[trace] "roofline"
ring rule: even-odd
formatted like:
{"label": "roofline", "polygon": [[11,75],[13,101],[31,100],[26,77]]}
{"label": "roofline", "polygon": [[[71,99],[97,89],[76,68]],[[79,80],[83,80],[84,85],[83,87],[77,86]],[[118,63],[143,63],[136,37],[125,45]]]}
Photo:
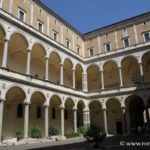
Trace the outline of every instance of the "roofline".
{"label": "roofline", "polygon": [[52,15],[61,22],[70,28],[75,32],[81,36],[82,38],[83,34],[82,33],[70,24],[61,17],[51,9],[44,4],[41,0],[31,0],[40,6],[41,7]]}
{"label": "roofline", "polygon": [[97,29],[84,33],[83,32],[83,36],[85,36],[91,33],[99,31],[110,27],[113,26],[120,25],[118,24],[124,23],[131,20],[136,19],[143,16],[150,14],[150,11],[143,13],[139,15],[134,16],[120,21],[109,25],[107,25]]}
{"label": "roofline", "polygon": [[134,16],[123,20],[119,21],[115,23],[113,23],[109,25],[104,26],[88,32],[82,33],[69,23],[66,21],[56,13],[50,8],[45,5],[41,0],[31,0],[37,4],[52,15],[61,22],[67,26],[75,32],[82,38],[85,36],[87,36],[89,34],[100,31],[101,30],[103,30],[113,26],[116,26],[122,23],[124,23],[128,21],[133,20],[146,15],[150,14],[150,11]]}

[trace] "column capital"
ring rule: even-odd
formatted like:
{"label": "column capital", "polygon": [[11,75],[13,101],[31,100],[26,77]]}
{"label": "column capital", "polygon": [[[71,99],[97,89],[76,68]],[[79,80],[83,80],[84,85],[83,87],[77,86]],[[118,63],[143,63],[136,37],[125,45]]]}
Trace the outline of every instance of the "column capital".
{"label": "column capital", "polygon": [[5,36],[4,41],[8,42],[10,40],[7,36],[6,38]]}
{"label": "column capital", "polygon": [[4,102],[5,100],[5,98],[0,98],[0,102]]}
{"label": "column capital", "polygon": [[46,54],[45,59],[46,60],[50,59],[49,58]]}
{"label": "column capital", "polygon": [[32,103],[25,101],[22,103],[25,105],[30,105]]}
{"label": "column capital", "polygon": [[31,52],[33,50],[31,48],[27,48],[27,52]]}
{"label": "column capital", "polygon": [[63,63],[60,63],[60,66],[63,66]]}
{"label": "column capital", "polygon": [[49,104],[45,104],[44,102],[44,108],[50,107],[49,106]]}
{"label": "column capital", "polygon": [[73,111],[77,111],[77,107],[74,106],[73,109]]}

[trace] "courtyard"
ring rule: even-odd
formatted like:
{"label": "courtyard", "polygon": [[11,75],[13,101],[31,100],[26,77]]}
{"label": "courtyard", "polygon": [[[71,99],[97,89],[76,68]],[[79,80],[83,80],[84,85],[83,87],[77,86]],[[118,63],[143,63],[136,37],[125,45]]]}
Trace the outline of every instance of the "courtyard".
{"label": "courtyard", "polygon": [[[63,141],[49,142],[41,143],[27,144],[15,146],[5,147],[0,147],[0,150],[50,150],[48,149],[53,150],[94,150],[94,148],[92,148],[92,144],[94,143],[87,142],[84,138],[77,138],[73,139],[68,139]],[[116,136],[108,137],[101,143],[100,144],[100,148],[97,149],[108,150],[149,150],[150,148],[150,146],[149,135],[139,135],[137,136],[127,135],[125,136]]]}

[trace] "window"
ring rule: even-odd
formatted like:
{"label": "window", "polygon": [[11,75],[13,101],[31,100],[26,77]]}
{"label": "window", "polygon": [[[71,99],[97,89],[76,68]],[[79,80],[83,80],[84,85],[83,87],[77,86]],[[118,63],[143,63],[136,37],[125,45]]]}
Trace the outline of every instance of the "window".
{"label": "window", "polygon": [[37,106],[36,113],[36,118],[39,118],[37,119],[41,118],[41,107],[39,106]]}
{"label": "window", "polygon": [[17,116],[18,118],[22,118],[23,116],[23,105],[22,104],[18,104],[17,109]]}
{"label": "window", "polygon": [[67,48],[70,49],[70,43],[67,39]]}
{"label": "window", "polygon": [[144,33],[143,37],[144,35],[144,42],[146,42],[150,41],[150,32],[146,32],[148,33]]}
{"label": "window", "polygon": [[77,54],[80,55],[80,49],[81,48],[77,47]]}
{"label": "window", "polygon": [[54,108],[52,108],[52,114],[51,112],[52,117],[51,115],[52,119],[56,119],[56,109]]}
{"label": "window", "polygon": [[94,54],[94,48],[90,48],[89,51],[89,56],[93,56]]}
{"label": "window", "polygon": [[129,47],[130,46],[129,42],[129,38],[126,38],[122,41],[124,41],[124,47]]}
{"label": "window", "polygon": [[106,43],[105,45],[105,49],[107,52],[111,51],[111,43]]}
{"label": "window", "polygon": [[20,9],[19,8],[19,12],[18,16],[20,21],[24,22],[25,20],[25,11],[24,11]]}
{"label": "window", "polygon": [[43,23],[39,21],[38,22],[38,30],[41,32],[43,32]]}
{"label": "window", "polygon": [[53,34],[53,37],[56,42],[58,39],[58,35],[55,31]]}
{"label": "window", "polygon": [[65,109],[65,118],[67,121],[68,117],[68,111],[69,110]]}

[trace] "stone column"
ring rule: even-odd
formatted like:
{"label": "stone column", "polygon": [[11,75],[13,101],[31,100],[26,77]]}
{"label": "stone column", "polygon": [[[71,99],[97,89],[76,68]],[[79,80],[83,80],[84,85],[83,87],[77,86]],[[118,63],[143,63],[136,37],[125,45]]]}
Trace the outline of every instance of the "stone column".
{"label": "stone column", "polygon": [[73,109],[74,117],[74,133],[77,133],[77,109],[75,108]]}
{"label": "stone column", "polygon": [[9,40],[7,39],[5,39],[4,42],[4,47],[3,54],[2,67],[6,68],[7,66],[8,52],[8,44]]}
{"label": "stone column", "polygon": [[45,57],[45,80],[49,80],[49,61],[48,57]]}
{"label": "stone column", "polygon": [[106,88],[104,86],[104,74],[102,69],[101,71],[101,79],[102,89]]}
{"label": "stone column", "polygon": [[12,13],[13,4],[13,0],[10,0],[9,5],[9,13]]}
{"label": "stone column", "polygon": [[3,2],[3,0],[1,0],[0,3],[0,8],[2,8]]}
{"label": "stone column", "polygon": [[73,75],[73,88],[75,89],[76,88],[75,81],[75,71],[76,70],[72,69]]}
{"label": "stone column", "polygon": [[60,64],[60,84],[63,85],[64,84],[63,81],[63,64]]}
{"label": "stone column", "polygon": [[27,57],[26,70],[26,74],[29,75],[30,75],[31,61],[31,50],[29,49],[27,49]]}
{"label": "stone column", "polygon": [[49,114],[48,116],[49,112],[49,106],[47,105],[44,106],[45,114],[45,138],[48,138],[48,134],[49,122],[49,116],[48,118]]}
{"label": "stone column", "polygon": [[88,90],[88,86],[87,77],[87,73],[82,73],[82,87],[84,92],[87,92]]}
{"label": "stone column", "polygon": [[123,81],[122,74],[122,70],[121,66],[118,67],[119,71],[119,75],[120,83],[120,87],[123,87]]}
{"label": "stone column", "polygon": [[3,119],[3,112],[4,104],[4,100],[0,99],[0,142],[2,139],[2,133]]}
{"label": "stone column", "polygon": [[140,72],[141,80],[141,84],[145,83],[144,82],[144,76],[143,69],[142,62],[139,62]]}
{"label": "stone column", "polygon": [[103,114],[104,124],[104,129],[106,134],[108,134],[108,130],[107,121],[107,114],[106,110],[107,112],[106,104],[104,102],[102,105]]}
{"label": "stone column", "polygon": [[24,139],[27,139],[28,137],[29,121],[29,103],[24,103]]}
{"label": "stone column", "polygon": [[146,104],[145,102],[145,118],[146,122],[150,122],[149,107],[147,102]]}
{"label": "stone column", "polygon": [[124,134],[127,133],[127,129],[126,120],[126,111],[125,106],[122,106],[122,113],[123,121],[123,125],[124,129],[123,127]]}
{"label": "stone column", "polygon": [[60,107],[61,111],[61,136],[64,137],[64,110],[65,108],[64,107]]}
{"label": "stone column", "polygon": [[90,110],[88,109],[84,110],[83,111],[83,124],[86,129],[90,128]]}

